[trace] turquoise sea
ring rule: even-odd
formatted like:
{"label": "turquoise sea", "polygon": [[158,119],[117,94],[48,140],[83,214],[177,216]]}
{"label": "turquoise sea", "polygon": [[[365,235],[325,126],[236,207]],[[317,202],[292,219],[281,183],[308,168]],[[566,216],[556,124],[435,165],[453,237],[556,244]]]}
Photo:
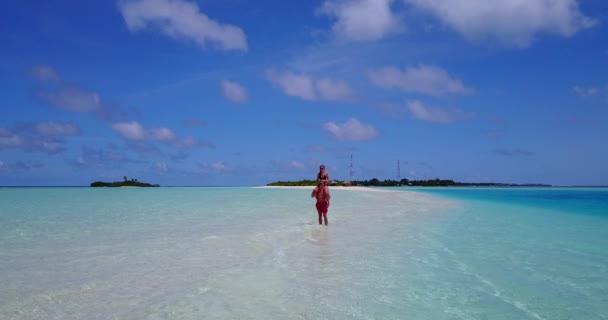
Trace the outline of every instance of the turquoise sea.
{"label": "turquoise sea", "polygon": [[328,227],[319,226],[309,189],[161,187],[149,188],[0,188],[0,319],[444,319],[608,319],[608,188],[402,188],[361,191],[333,188]]}

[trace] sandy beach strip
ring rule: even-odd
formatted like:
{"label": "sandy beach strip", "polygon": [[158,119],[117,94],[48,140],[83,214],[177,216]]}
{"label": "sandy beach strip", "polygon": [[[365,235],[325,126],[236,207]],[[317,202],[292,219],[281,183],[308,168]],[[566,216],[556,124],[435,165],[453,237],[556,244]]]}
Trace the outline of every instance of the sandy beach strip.
{"label": "sandy beach strip", "polygon": [[[344,190],[353,191],[376,192],[396,192],[395,190],[383,189],[379,189],[371,187],[353,186],[346,187],[342,186],[329,186],[330,190]],[[315,186],[260,186],[254,188],[258,188],[281,189],[304,189],[311,190],[315,188]]]}
{"label": "sandy beach strip", "polygon": [[[330,186],[330,191],[350,191],[361,192],[384,193],[392,199],[397,198],[404,199],[413,203],[425,203],[432,207],[441,204],[446,205],[450,204],[452,205],[456,203],[455,201],[443,197],[416,191],[417,190],[410,190],[406,187],[394,190],[385,188],[368,187],[358,186]],[[259,186],[253,188],[272,189],[289,189],[312,190],[316,187],[314,186]]]}

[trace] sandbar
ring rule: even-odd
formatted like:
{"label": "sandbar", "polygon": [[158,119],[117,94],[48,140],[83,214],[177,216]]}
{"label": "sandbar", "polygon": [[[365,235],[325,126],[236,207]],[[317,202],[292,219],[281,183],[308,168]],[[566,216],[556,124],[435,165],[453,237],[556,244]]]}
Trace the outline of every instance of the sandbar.
{"label": "sandbar", "polygon": [[[347,186],[349,187],[341,186],[329,186],[330,190],[347,190],[354,191],[377,192],[397,192],[393,190],[383,189],[378,189],[369,187],[355,186]],[[315,186],[259,186],[258,188],[265,188],[288,189],[306,189],[311,190],[315,188]]]}

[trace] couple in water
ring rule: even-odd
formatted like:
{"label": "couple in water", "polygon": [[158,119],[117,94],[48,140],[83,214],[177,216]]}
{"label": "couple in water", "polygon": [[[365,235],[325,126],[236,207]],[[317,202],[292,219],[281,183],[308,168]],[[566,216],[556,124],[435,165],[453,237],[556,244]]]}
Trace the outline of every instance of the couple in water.
{"label": "couple in water", "polygon": [[325,166],[321,164],[320,170],[317,176],[317,185],[313,191],[310,197],[316,198],[316,206],[318,213],[318,220],[319,224],[322,224],[322,218],[324,219],[325,225],[328,225],[327,214],[330,203],[330,196],[328,186],[330,180],[328,175],[325,170]]}

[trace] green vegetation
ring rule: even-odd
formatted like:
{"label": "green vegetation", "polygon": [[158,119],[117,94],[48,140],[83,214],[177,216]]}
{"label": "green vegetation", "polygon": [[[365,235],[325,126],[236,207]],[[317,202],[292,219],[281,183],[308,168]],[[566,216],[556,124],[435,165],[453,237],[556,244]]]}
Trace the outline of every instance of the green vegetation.
{"label": "green vegetation", "polygon": [[[318,181],[314,180],[302,180],[300,181],[279,181],[267,184],[269,186],[316,186]],[[343,186],[347,185],[344,182],[340,181],[332,181],[328,184],[331,186]]]}
{"label": "green vegetation", "polygon": [[[331,181],[329,186],[368,186],[391,187],[404,186],[427,187],[467,186],[479,186],[488,187],[497,186],[512,187],[516,186],[537,187],[547,187],[551,185],[533,184],[516,184],[494,183],[470,183],[456,182],[453,180],[431,179],[425,180],[415,180],[401,179],[400,181],[394,180],[387,180],[381,181],[376,178],[369,180],[355,180],[350,182],[350,183],[342,181]],[[317,182],[314,180],[302,180],[300,181],[279,181],[267,184],[269,186],[316,186]]]}
{"label": "green vegetation", "polygon": [[134,179],[128,180],[126,176],[125,175],[124,180],[125,181],[105,182],[97,181],[90,184],[91,187],[159,187],[159,185],[157,184],[153,184],[142,182],[140,182],[136,179]]}
{"label": "green vegetation", "polygon": [[[329,186],[386,186],[384,187],[393,186],[448,186],[457,184],[451,180],[441,180],[437,179],[433,180],[414,180],[410,181],[407,179],[402,179],[401,181],[391,180],[387,180],[381,181],[376,178],[369,180],[356,180],[349,183],[347,182],[336,180],[330,182]],[[269,186],[317,186],[317,180],[302,180],[300,181],[279,181],[267,184]]]}
{"label": "green vegetation", "polygon": [[400,181],[394,180],[387,180],[381,181],[375,178],[370,180],[354,181],[351,182],[352,185],[363,186],[426,186],[454,186],[458,184],[452,180],[442,180],[438,179],[422,180],[415,180],[401,179]]}

